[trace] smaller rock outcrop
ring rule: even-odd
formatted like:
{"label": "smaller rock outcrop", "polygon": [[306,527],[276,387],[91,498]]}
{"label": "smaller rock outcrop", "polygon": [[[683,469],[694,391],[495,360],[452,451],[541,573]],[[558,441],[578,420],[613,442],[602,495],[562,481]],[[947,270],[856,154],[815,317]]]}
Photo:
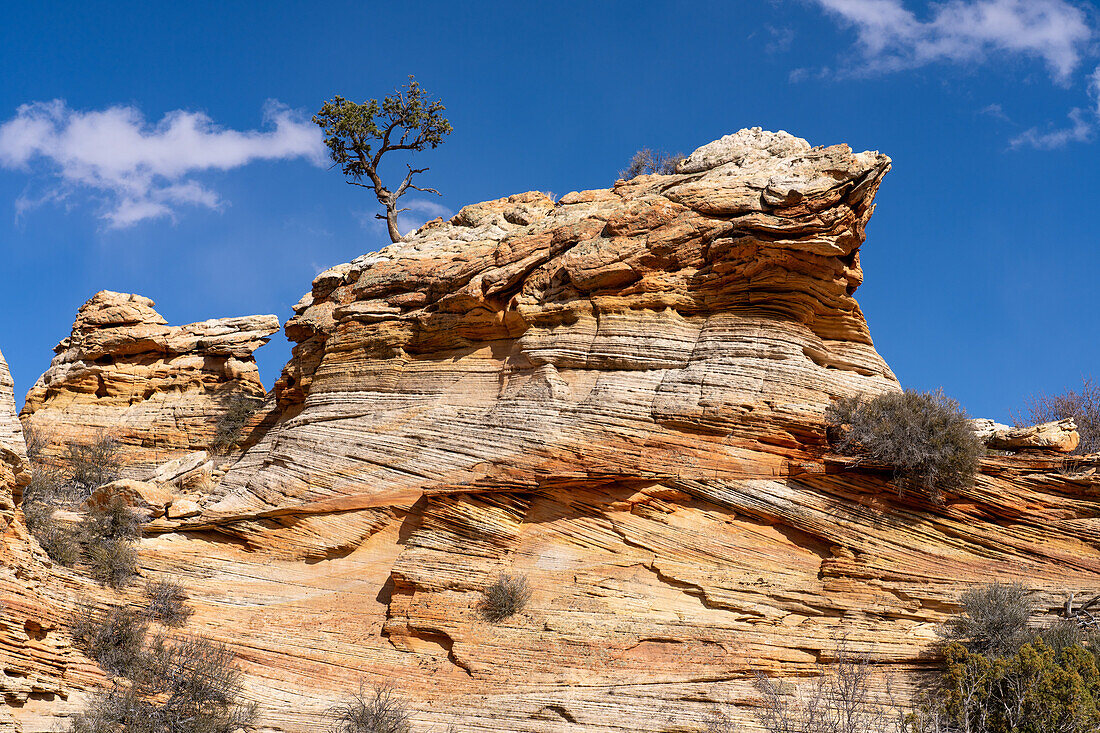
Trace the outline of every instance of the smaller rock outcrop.
{"label": "smaller rock outcrop", "polygon": [[50,367],[29,392],[21,416],[25,426],[43,446],[46,455],[58,454],[68,442],[89,443],[102,433],[119,441],[122,463],[136,477],[167,460],[211,447],[218,418],[228,410],[232,395],[264,396],[253,354],[281,326],[273,314],[210,320],[183,326],[170,326],[154,308],[152,299],[102,290],[80,308],[70,336],[59,343]]}
{"label": "smaller rock outcrop", "polygon": [[26,452],[22,428],[14,410],[13,383],[5,358],[0,352],[0,489],[0,511],[9,512],[12,508],[11,494],[20,490],[29,480],[26,465]]}
{"label": "smaller rock outcrop", "polygon": [[1080,442],[1080,438],[1075,421],[1071,418],[1025,427],[1013,427],[1001,424],[988,419],[979,419],[971,420],[971,426],[980,439],[991,449],[1013,451],[1036,450],[1069,453],[1077,449]]}

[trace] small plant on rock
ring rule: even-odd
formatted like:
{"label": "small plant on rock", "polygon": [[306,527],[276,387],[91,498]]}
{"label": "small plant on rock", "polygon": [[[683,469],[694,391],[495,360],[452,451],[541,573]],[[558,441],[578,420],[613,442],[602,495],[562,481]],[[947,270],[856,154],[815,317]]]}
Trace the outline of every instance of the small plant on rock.
{"label": "small plant on rock", "polygon": [[843,642],[838,647],[836,664],[821,668],[819,677],[796,686],[781,685],[762,675],[757,676],[756,687],[763,699],[755,714],[762,729],[768,733],[901,733],[901,714],[889,700],[884,701],[873,685],[872,667],[867,659],[850,655]]}
{"label": "small plant on rock", "polygon": [[128,676],[134,673],[141,657],[148,630],[147,624],[139,611],[123,606],[115,606],[102,611],[84,601],[78,609],[70,625],[70,632],[77,646],[109,673],[116,675]]}
{"label": "small plant on rock", "polygon": [[129,540],[109,539],[90,544],[86,549],[91,576],[103,585],[117,589],[125,587],[137,572],[137,551]]}
{"label": "small plant on rock", "polygon": [[190,637],[178,640],[157,637],[143,642],[124,675],[130,681],[93,696],[83,710],[71,718],[68,733],[234,733],[255,724],[257,716],[257,706],[238,701],[243,688],[241,672],[236,666],[234,654],[225,646],[200,637]]}
{"label": "small plant on rock", "polygon": [[99,487],[119,478],[120,472],[120,460],[118,443],[108,435],[99,435],[90,443],[70,443],[67,447],[64,462],[68,469],[69,479],[78,501],[86,498]]}
{"label": "small plant on rock", "polygon": [[78,530],[88,562],[92,577],[101,583],[113,588],[123,588],[136,573],[137,555],[133,542],[141,535],[141,520],[120,496],[113,496],[106,504],[89,507]]}
{"label": "small plant on rock", "polygon": [[503,620],[523,610],[529,601],[532,593],[525,575],[501,573],[494,582],[483,591],[482,598],[478,605],[478,609],[485,619],[495,623]]}
{"label": "small plant on rock", "polygon": [[241,435],[244,428],[261,404],[261,400],[237,392],[225,400],[225,410],[218,419],[215,427],[214,436],[211,443],[211,449],[218,453],[226,453],[241,439]]}
{"label": "small plant on rock", "polygon": [[141,536],[141,519],[122,497],[114,494],[103,504],[89,507],[81,523],[81,532],[89,543],[108,540],[124,540],[129,541],[137,539]]}
{"label": "small plant on rock", "polygon": [[639,149],[632,157],[626,169],[620,171],[619,176],[622,180],[630,180],[640,175],[657,173],[667,175],[675,173],[680,162],[686,157],[680,153],[670,154],[648,148]]}
{"label": "small plant on rock", "polygon": [[28,529],[52,560],[62,565],[71,566],[81,558],[81,548],[78,529],[73,525],[55,519],[56,508],[40,501],[24,502],[23,507],[24,515]]}
{"label": "small plant on rock", "polygon": [[337,705],[329,711],[329,716],[333,723],[333,733],[408,733],[411,729],[407,704],[389,688],[382,686],[374,686],[368,690],[361,686],[359,691]]}
{"label": "small plant on rock", "polygon": [[1020,584],[993,583],[969,589],[960,596],[961,613],[952,616],[945,625],[941,633],[946,641],[959,643],[971,652],[979,654],[1002,654],[1009,653],[1020,646],[1028,637],[1028,625],[1032,610],[1026,589]]}
{"label": "small plant on rock", "polygon": [[839,452],[892,467],[898,491],[916,490],[934,501],[942,501],[943,490],[956,491],[973,486],[984,447],[970,427],[965,413],[957,403],[939,391],[928,393],[908,391],[885,393],[869,399],[861,396],[840,399],[826,410],[830,441]]}
{"label": "small plant on rock", "polygon": [[187,597],[184,587],[179,583],[169,580],[163,580],[154,582],[147,582],[145,589],[145,594],[148,600],[148,612],[151,617],[170,627],[178,627],[184,625],[193,612],[187,602]]}
{"label": "small plant on rock", "polygon": [[1069,390],[1056,395],[1039,394],[1028,401],[1026,414],[1023,420],[1017,419],[1017,425],[1047,423],[1072,417],[1077,425],[1080,442],[1074,454],[1086,454],[1100,451],[1100,385],[1090,378],[1085,378],[1080,392]]}

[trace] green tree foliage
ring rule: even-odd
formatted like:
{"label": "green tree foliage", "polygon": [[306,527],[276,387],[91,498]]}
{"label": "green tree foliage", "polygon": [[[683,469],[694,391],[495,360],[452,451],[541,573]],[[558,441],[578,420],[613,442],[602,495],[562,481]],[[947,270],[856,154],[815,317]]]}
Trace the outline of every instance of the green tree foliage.
{"label": "green tree foliage", "polygon": [[426,172],[427,168],[415,169],[408,165],[408,172],[398,186],[391,190],[383,184],[379,169],[384,154],[401,150],[414,152],[437,147],[452,130],[452,126],[442,114],[445,108],[440,100],[431,101],[426,91],[410,75],[409,83],[383,99],[381,103],[374,99],[359,104],[339,96],[325,103],[312,121],[323,129],[325,143],[335,164],[340,166],[349,183],[371,189],[387,213],[376,216],[386,220],[392,242],[401,241],[402,237],[398,229],[398,214],[407,209],[398,209],[398,200],[410,189],[439,194],[435,189],[418,187],[411,183],[414,175]]}
{"label": "green tree foliage", "polygon": [[941,685],[943,705],[948,719],[958,730],[985,733],[1093,733],[1100,729],[1100,672],[1095,654],[1082,646],[1072,645],[1057,651],[1048,646],[1041,638],[1036,638],[1008,656],[986,655],[968,651],[962,644],[952,643],[946,650],[946,665]]}

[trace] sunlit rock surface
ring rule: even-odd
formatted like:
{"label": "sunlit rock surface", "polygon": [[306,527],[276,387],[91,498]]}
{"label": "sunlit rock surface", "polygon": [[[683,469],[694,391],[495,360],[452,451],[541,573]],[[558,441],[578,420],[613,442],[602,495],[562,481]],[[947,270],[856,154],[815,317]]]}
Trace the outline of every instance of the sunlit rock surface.
{"label": "sunlit rock surface", "polygon": [[[1019,580],[1036,589],[1039,609],[1060,608],[1065,590],[1100,592],[1100,507],[1095,458],[1076,458],[1072,469],[1051,453],[989,456],[975,487],[938,505],[893,491],[888,470],[854,469],[827,449],[822,417],[835,397],[900,389],[875,349],[853,294],[863,279],[858,253],[889,158],[753,129],[728,136],[691,154],[675,175],[650,175],[553,200],[533,192],[466,207],[449,222],[434,221],[403,242],[320,274],[285,329],[297,346],[274,392],[278,404],[261,438],[184,516],[157,516],[141,546],[144,575],[181,577],[197,609],[187,628],[232,644],[248,673],[248,696],[262,705],[264,731],[321,730],[325,710],[362,682],[389,684],[409,701],[417,730],[500,731],[701,731],[715,703],[732,703],[750,731],[757,672],[795,680],[828,663],[841,639],[891,672],[902,695],[911,672],[926,668],[936,628],[963,589],[992,579]],[[497,625],[478,616],[479,592],[502,571],[526,574],[534,592],[527,609]],[[88,683],[64,680],[73,692]]]}
{"label": "sunlit rock surface", "polygon": [[51,366],[28,393],[22,415],[26,427],[43,446],[47,456],[58,456],[68,442],[87,443],[102,435],[115,438],[121,444],[123,460],[134,476],[178,455],[210,447],[217,419],[227,408],[227,402],[233,393],[263,398],[264,391],[252,353],[280,328],[276,316],[256,316],[210,320],[179,327],[170,326],[153,308],[154,302],[142,296],[100,291],[79,310],[70,336],[59,343]]}

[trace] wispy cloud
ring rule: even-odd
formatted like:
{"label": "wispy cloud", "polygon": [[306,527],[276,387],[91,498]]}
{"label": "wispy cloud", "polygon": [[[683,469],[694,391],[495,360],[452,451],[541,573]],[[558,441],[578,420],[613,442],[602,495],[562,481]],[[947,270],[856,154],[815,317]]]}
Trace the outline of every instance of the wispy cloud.
{"label": "wispy cloud", "polygon": [[22,105],[13,117],[0,125],[0,167],[26,171],[45,180],[45,193],[22,195],[16,203],[17,215],[38,204],[68,200],[82,192],[102,202],[101,216],[112,228],[123,228],[151,218],[174,217],[179,206],[194,206],[217,209],[224,203],[215,191],[192,177],[204,171],[235,169],[257,160],[282,160],[302,158],[321,165],[325,157],[320,130],[307,118],[272,100],[264,107],[265,130],[239,131],[220,127],[204,113],[179,110],[168,113],[156,124],[148,123],[141,112],[132,106],[116,106],[101,110],[81,111],[70,109],[63,100]]}
{"label": "wispy cloud", "polygon": [[1034,126],[1011,140],[1012,148],[1031,147],[1049,150],[1063,147],[1070,143],[1089,142],[1094,139],[1100,119],[1100,65],[1089,76],[1087,80],[1087,91],[1092,105],[1091,109],[1074,108],[1068,114],[1070,126],[1043,130]]}
{"label": "wispy cloud", "polygon": [[1060,84],[1068,84],[1092,36],[1085,11],[1065,0],[956,0],[932,5],[929,17],[921,19],[900,0],[812,0],[832,15],[855,29],[862,54],[862,65],[851,71],[859,73],[884,73],[918,67],[937,62],[977,62],[997,54],[1017,55],[1039,59],[1046,64],[1053,79]]}
{"label": "wispy cloud", "polygon": [[1068,117],[1071,123],[1068,127],[1052,129],[1043,131],[1036,127],[1031,128],[1012,139],[1009,144],[1014,148],[1025,146],[1048,150],[1060,148],[1072,142],[1089,142],[1093,137],[1095,126],[1095,120],[1090,112],[1075,107],[1069,112]]}
{"label": "wispy cloud", "polygon": [[1007,122],[1012,122],[1008,115],[1004,111],[1002,105],[998,103],[987,105],[987,106],[978,111],[978,114],[986,115],[995,119]]}
{"label": "wispy cloud", "polygon": [[[843,66],[838,71],[798,69],[790,73],[792,81],[837,73],[841,75],[877,75],[911,69],[935,63],[980,63],[994,57],[1021,57],[1043,61],[1056,85],[1070,87],[1090,48],[1094,33],[1084,8],[1067,0],[953,0],[931,4],[927,15],[922,19],[906,7],[905,0],[809,0],[855,31],[861,56],[855,65]],[[1033,127],[1015,136],[1010,142],[1011,148],[1030,147],[1051,150],[1075,142],[1088,142],[1094,138],[1100,118],[1100,66],[1089,76],[1087,88],[1094,108],[1088,110],[1078,107],[1070,110],[1068,126]],[[999,103],[980,111],[1003,121],[1011,121]]]}
{"label": "wispy cloud", "polygon": [[[414,231],[428,221],[440,217],[447,219],[453,215],[453,211],[435,201],[421,198],[406,199],[402,198],[399,203],[400,207],[409,209],[398,215],[398,228],[401,233],[406,235]],[[354,213],[363,227],[382,234],[386,232],[385,220],[377,218],[376,214],[381,212],[360,210]]]}

